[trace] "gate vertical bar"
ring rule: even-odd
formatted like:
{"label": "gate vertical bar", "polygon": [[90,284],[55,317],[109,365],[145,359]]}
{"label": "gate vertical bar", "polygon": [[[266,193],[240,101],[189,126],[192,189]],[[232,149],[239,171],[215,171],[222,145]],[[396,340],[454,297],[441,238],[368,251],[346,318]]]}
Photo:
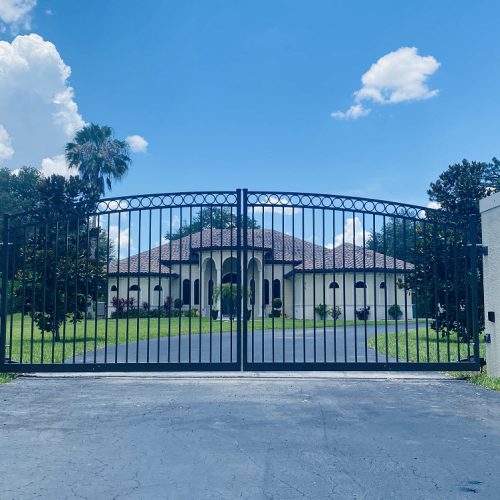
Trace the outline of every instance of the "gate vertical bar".
{"label": "gate vertical bar", "polygon": [[[247,334],[248,324],[246,320],[247,302],[247,295],[246,291],[247,283],[247,256],[248,248],[247,207],[247,189],[237,189],[237,251],[238,273],[237,288],[238,303],[237,314],[237,361],[242,370],[245,370],[247,359]],[[241,338],[243,334],[243,353]],[[242,326],[242,310],[244,314]]]}
{"label": "gate vertical bar", "polygon": [[9,216],[4,213],[3,220],[3,235],[2,239],[3,243],[3,250],[2,254],[3,258],[1,288],[1,309],[0,332],[0,372],[2,372],[5,363],[7,323],[7,291],[8,275],[9,239]]}
{"label": "gate vertical bar", "polygon": [[478,291],[477,268],[478,270],[477,247],[478,222],[476,213],[469,216],[469,230],[470,252],[471,292],[471,303],[472,325],[472,330],[474,345],[474,361],[479,363],[479,335],[478,312]]}

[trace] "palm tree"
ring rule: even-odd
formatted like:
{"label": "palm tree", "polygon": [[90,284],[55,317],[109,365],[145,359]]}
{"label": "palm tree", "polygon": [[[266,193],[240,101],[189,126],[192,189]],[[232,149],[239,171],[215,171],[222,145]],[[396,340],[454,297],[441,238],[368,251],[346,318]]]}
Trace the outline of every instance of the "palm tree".
{"label": "palm tree", "polygon": [[81,178],[93,188],[98,196],[104,196],[106,189],[111,189],[112,181],[120,180],[127,172],[131,161],[129,154],[129,147],[127,143],[114,138],[112,129],[107,126],[101,126],[91,123],[76,133],[74,140],[66,145],[66,158],[69,167],[76,168]]}

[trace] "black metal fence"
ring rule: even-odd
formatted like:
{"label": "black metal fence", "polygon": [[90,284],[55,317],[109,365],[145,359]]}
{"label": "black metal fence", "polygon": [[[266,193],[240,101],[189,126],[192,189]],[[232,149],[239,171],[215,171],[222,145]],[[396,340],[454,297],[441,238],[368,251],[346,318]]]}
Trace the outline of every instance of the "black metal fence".
{"label": "black metal fence", "polygon": [[54,217],[38,214],[4,216],[0,353],[0,371],[169,370],[436,370],[475,370],[480,367],[479,344],[477,221],[473,216],[465,219],[436,210],[390,202],[329,195],[238,190],[233,192],[174,193],[101,200],[95,211]]}

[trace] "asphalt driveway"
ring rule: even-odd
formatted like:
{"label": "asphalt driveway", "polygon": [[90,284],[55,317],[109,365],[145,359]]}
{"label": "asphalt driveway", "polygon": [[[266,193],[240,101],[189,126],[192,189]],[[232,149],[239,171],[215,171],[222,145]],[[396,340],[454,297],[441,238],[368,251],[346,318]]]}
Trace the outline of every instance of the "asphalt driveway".
{"label": "asphalt driveway", "polygon": [[306,377],[238,375],[221,377],[201,376],[68,377],[21,378],[0,387],[0,465],[2,473],[0,499],[48,498],[170,498],[174,499],[213,498],[315,498],[437,498],[499,498],[500,482],[500,394],[436,375],[404,380],[400,374],[387,379],[345,378],[343,374],[310,374]]}
{"label": "asphalt driveway", "polygon": [[[396,361],[368,347],[366,340],[377,333],[396,331],[395,323],[388,323],[387,328],[383,325],[365,325],[338,327],[334,333],[332,328],[315,328],[280,330],[260,330],[256,327],[253,332],[249,328],[248,337],[248,360],[254,362],[271,362],[273,359],[278,362],[324,361],[326,351],[326,360],[330,362],[355,362]],[[133,332],[131,336],[132,341],[127,344],[111,345],[96,350],[95,359],[96,363],[115,362],[121,363],[150,362],[195,362],[228,362],[237,360],[237,331],[220,333],[215,331],[212,333],[168,336],[135,342]],[[76,363],[94,363],[94,352],[90,351],[85,355],[80,355],[75,358]],[[414,328],[415,322],[409,322],[408,329]],[[399,331],[404,331],[405,326],[403,322],[399,327]],[[66,362],[73,363],[73,358],[69,357]]]}

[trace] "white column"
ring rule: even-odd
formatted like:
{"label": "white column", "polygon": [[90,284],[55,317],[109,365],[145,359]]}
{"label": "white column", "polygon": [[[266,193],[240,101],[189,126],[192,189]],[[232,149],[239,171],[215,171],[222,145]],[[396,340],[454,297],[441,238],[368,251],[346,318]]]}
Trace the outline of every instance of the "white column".
{"label": "white column", "polygon": [[[488,247],[488,255],[483,257],[484,275],[485,329],[485,333],[490,334],[491,342],[486,345],[486,358],[488,375],[500,377],[500,260],[500,193],[496,193],[480,201],[480,206],[482,229],[482,244]],[[495,314],[495,321],[490,321],[488,318],[488,312]]]}

